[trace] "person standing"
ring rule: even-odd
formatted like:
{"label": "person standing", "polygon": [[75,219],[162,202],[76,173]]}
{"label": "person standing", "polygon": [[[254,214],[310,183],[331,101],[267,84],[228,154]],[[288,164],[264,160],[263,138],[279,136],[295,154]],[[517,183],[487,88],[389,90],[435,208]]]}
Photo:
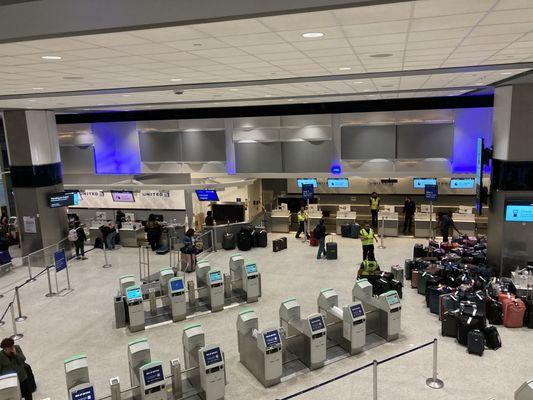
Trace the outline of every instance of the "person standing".
{"label": "person standing", "polygon": [[14,344],[14,340],[10,338],[5,338],[0,343],[0,376],[9,373],[16,373],[18,377],[22,397],[26,400],[32,400],[32,395],[34,383],[29,377],[26,368],[26,358],[20,347],[20,346]]}
{"label": "person standing", "polygon": [[[116,221],[115,219],[117,229],[119,230],[122,229],[122,223],[125,222],[125,217],[126,217],[125,213],[121,210],[117,210],[116,215]],[[131,222],[133,222],[132,220]]]}
{"label": "person standing", "polygon": [[299,226],[295,238],[299,239],[301,233],[304,232],[307,236],[307,232],[305,230],[305,224],[307,223],[308,219],[308,215],[306,211],[304,206],[303,205],[297,215],[298,222]]}
{"label": "person standing", "polygon": [[87,258],[86,256],[85,258],[84,248],[84,244],[87,238],[84,230],[80,223],[80,221],[75,221],[74,225],[76,232],[76,239],[74,242],[76,254],[76,259],[80,260],[86,260]]}
{"label": "person standing", "polygon": [[205,226],[213,226],[214,224],[214,219],[212,213],[212,211],[207,211],[207,213],[204,222]]}
{"label": "person standing", "polygon": [[152,251],[158,250],[160,244],[160,240],[162,232],[162,228],[160,224],[156,219],[155,214],[150,214],[147,222],[145,228],[147,235],[147,239],[151,247]]}
{"label": "person standing", "polygon": [[404,221],[403,232],[404,234],[408,233],[411,234],[412,232],[412,227],[413,217],[415,213],[416,209],[416,205],[414,201],[408,196],[407,195],[405,199],[403,212],[404,214]]}
{"label": "person standing", "polygon": [[324,221],[325,223],[324,219],[320,219],[319,223],[315,228],[313,232],[314,237],[318,242],[318,248],[317,259],[319,260],[326,256],[325,243],[325,239],[327,235],[325,226]]}
{"label": "person standing", "polygon": [[452,217],[445,213],[441,213],[439,216],[439,222],[440,232],[443,239],[442,241],[446,244],[449,240],[449,233],[451,227],[452,229],[452,233],[454,229],[458,234],[462,235],[461,234],[457,229],[453,220]]}
{"label": "person standing", "polygon": [[378,215],[380,203],[380,199],[378,196],[377,192],[373,192],[371,195],[369,202],[371,212],[372,220],[372,227],[377,230],[378,226]]}
{"label": "person standing", "polygon": [[374,233],[374,231],[371,227],[369,222],[366,220],[364,228],[359,231],[359,236],[361,240],[363,253],[363,260],[375,260],[374,251],[374,239],[377,243],[377,238]]}

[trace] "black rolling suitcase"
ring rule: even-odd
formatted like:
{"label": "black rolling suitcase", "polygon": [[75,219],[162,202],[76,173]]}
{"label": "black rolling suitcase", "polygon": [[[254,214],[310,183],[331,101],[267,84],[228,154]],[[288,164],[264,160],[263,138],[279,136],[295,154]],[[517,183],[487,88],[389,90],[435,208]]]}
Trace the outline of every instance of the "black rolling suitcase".
{"label": "black rolling suitcase", "polygon": [[413,254],[413,259],[420,258],[425,256],[424,248],[423,244],[416,244],[414,245]]}
{"label": "black rolling suitcase", "polygon": [[262,229],[256,229],[254,233],[254,247],[259,247],[264,248],[268,246],[268,239],[267,232],[265,229],[261,228]]}
{"label": "black rolling suitcase", "polygon": [[287,238],[285,237],[282,238],[273,240],[273,252],[278,252],[287,248]]}
{"label": "black rolling suitcase", "polygon": [[335,242],[329,242],[327,243],[326,244],[326,259],[329,260],[336,260],[338,255],[337,252],[337,243]]}
{"label": "black rolling suitcase", "polygon": [[503,306],[501,302],[497,300],[492,299],[487,302],[487,309],[486,316],[489,323],[493,325],[503,325]]}
{"label": "black rolling suitcase", "polygon": [[372,293],[374,296],[378,296],[383,293],[387,292],[392,289],[391,288],[389,283],[386,279],[382,278],[377,278],[379,279],[373,279],[369,280],[372,285],[373,289]]}
{"label": "black rolling suitcase", "polygon": [[400,298],[401,300],[403,297],[403,283],[395,279],[392,279],[390,282],[389,280],[390,290],[395,290]]}
{"label": "black rolling suitcase", "polygon": [[412,270],[415,269],[415,262],[416,261],[407,259],[404,264],[405,279],[410,280],[411,280],[412,274]]}
{"label": "black rolling suitcase", "polygon": [[222,238],[222,248],[225,250],[231,250],[235,249],[236,246],[235,241],[235,236],[233,233],[225,232]]}
{"label": "black rolling suitcase", "polygon": [[476,318],[462,315],[461,314],[458,318],[457,340],[459,344],[467,346],[468,342],[468,333],[473,330],[482,330],[483,326],[480,320]]}
{"label": "black rolling suitcase", "polygon": [[485,344],[485,338],[483,332],[477,329],[468,332],[467,341],[467,347],[468,353],[472,354],[476,354],[482,356],[484,352]]}
{"label": "black rolling suitcase", "polygon": [[237,248],[241,251],[247,251],[251,249],[253,240],[251,231],[247,229],[242,228],[237,235]]}
{"label": "black rolling suitcase", "polygon": [[351,235],[351,226],[348,224],[344,225],[341,225],[341,237],[349,238]]}
{"label": "black rolling suitcase", "polygon": [[443,314],[441,322],[441,332],[442,336],[451,337],[457,338],[458,327],[458,323],[459,311],[455,310],[453,311],[448,311]]}
{"label": "black rolling suitcase", "polygon": [[497,329],[495,326],[487,326],[484,331],[486,344],[489,349],[496,350],[502,346],[501,339]]}
{"label": "black rolling suitcase", "polygon": [[359,225],[355,223],[350,225],[350,237],[354,239],[357,239],[359,236],[360,229],[360,225]]}

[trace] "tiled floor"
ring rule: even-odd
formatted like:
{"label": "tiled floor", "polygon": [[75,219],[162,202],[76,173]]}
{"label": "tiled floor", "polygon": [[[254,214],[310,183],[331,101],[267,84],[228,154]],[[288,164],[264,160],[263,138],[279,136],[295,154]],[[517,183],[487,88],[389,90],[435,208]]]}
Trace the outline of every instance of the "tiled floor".
{"label": "tiled floor", "polygon": [[[399,340],[378,347],[356,356],[347,358],[315,371],[300,375],[267,390],[238,362],[236,318],[243,306],[195,318],[204,327],[207,342],[222,345],[226,355],[228,380],[226,399],[271,399],[283,397],[356,368],[375,359],[381,360],[439,337],[439,372],[446,385],[441,391],[425,387],[425,379],[431,375],[431,347],[426,348],[379,366],[379,398],[410,399],[442,399],[457,398],[473,400],[512,399],[514,390],[525,380],[532,377],[533,332],[526,329],[500,329],[504,347],[497,351],[486,351],[483,357],[471,356],[451,338],[440,338],[440,322],[425,308],[424,299],[411,289],[405,289],[402,304],[402,332]],[[24,337],[19,342],[33,367],[39,386],[35,399],[64,399],[66,395],[63,359],[77,353],[87,353],[91,379],[95,383],[98,397],[109,394],[108,382],[111,377],[120,376],[122,388],[129,387],[129,379],[126,344],[134,338],[146,336],[151,346],[153,358],[163,360],[166,366],[171,358],[182,357],[181,335],[184,322],[157,327],[138,334],[131,334],[126,329],[114,330],[113,297],[117,290],[119,276],[128,273],[138,276],[138,249],[124,248],[108,254],[113,267],[104,270],[102,250],[89,252],[87,261],[74,261],[70,267],[70,277],[74,291],[63,297],[48,298],[44,296],[48,289],[46,277],[21,289],[22,307],[27,320],[17,324]],[[245,256],[256,261],[262,275],[263,297],[253,306],[260,318],[260,328],[278,325],[278,309],[281,301],[290,295],[296,297],[302,306],[302,314],[315,313],[318,293],[323,287],[330,287],[338,292],[341,303],[349,302],[357,266],[361,259],[360,241],[336,237],[339,247],[338,261],[315,260],[315,249],[290,237],[286,251],[275,253],[270,248],[250,250]],[[370,399],[372,390],[371,368],[302,395],[298,399]],[[377,257],[384,270],[410,257],[415,239],[409,238],[385,239],[386,249],[376,249]],[[228,272],[228,258],[233,252],[218,251],[210,256],[211,263]],[[25,270],[17,269],[13,274],[0,278],[0,288],[22,278]],[[151,256],[152,271],[168,265],[168,256]],[[10,318],[0,330],[0,335],[7,336],[11,334]],[[12,294],[0,299],[1,312],[8,303]],[[59,284],[64,286],[64,275],[59,275]],[[280,235],[270,235],[269,240]]]}

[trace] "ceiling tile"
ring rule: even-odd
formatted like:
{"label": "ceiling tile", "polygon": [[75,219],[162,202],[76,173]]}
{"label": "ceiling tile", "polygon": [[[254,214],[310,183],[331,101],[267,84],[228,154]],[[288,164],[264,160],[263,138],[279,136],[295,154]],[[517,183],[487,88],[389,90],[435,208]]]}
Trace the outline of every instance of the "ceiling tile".
{"label": "ceiling tile", "polygon": [[[275,33],[260,33],[258,34],[239,35],[222,37],[220,41],[227,45],[234,46],[247,46],[268,44],[283,43],[283,39]],[[219,46],[223,48],[223,45]]]}
{"label": "ceiling tile", "polygon": [[299,30],[314,31],[313,28],[328,27],[332,27],[337,26],[337,22],[334,16],[331,12],[312,12],[310,13],[303,13],[283,15],[259,18],[258,20],[265,26],[274,31],[290,31]]}
{"label": "ceiling tile", "polygon": [[202,38],[208,37],[208,35],[195,29],[191,27],[183,26],[177,27],[170,27],[151,29],[141,30],[130,32],[130,36],[131,35],[145,39],[155,42],[168,42],[193,39]]}
{"label": "ceiling tile", "polygon": [[365,46],[377,44],[387,44],[404,43],[407,39],[407,33],[400,33],[398,34],[379,35],[371,36],[357,37],[353,37],[349,38],[349,41],[352,46]]}
{"label": "ceiling tile", "polygon": [[411,27],[411,32],[424,31],[429,31],[441,29],[445,29],[467,27],[473,27],[481,20],[484,14],[480,13],[474,13],[472,14],[460,14],[456,15],[452,18],[445,16],[427,18],[423,18],[412,20]]}
{"label": "ceiling tile", "polygon": [[125,32],[116,32],[114,33],[110,33],[91,35],[85,35],[76,37],[76,40],[83,43],[86,43],[97,46],[111,47],[118,46],[126,45],[145,44],[150,42],[145,39],[131,35]]}
{"label": "ceiling tile", "polygon": [[406,48],[408,51],[413,50],[411,51],[431,49],[443,48],[445,49],[450,48],[454,48],[461,43],[461,39],[447,39],[443,40],[435,40],[424,42],[408,42]]}
{"label": "ceiling tile", "polygon": [[165,44],[161,44],[149,43],[150,44],[135,45],[121,46],[117,46],[112,49],[119,51],[126,53],[130,55],[134,55],[138,56],[156,54],[165,54],[169,52],[174,51],[174,49],[170,47]]}
{"label": "ceiling tile", "polygon": [[280,43],[278,44],[259,45],[255,46],[245,46],[241,47],[242,50],[252,55],[261,55],[274,53],[291,52],[296,50],[292,45],[285,43]]}
{"label": "ceiling tile", "polygon": [[491,13],[485,18],[480,23],[480,25],[488,25],[507,24],[514,23],[533,22],[533,8],[528,9],[509,10],[501,11],[496,11]]}
{"label": "ceiling tile", "polygon": [[440,0],[426,0],[424,1],[420,1],[414,2],[414,9],[413,18],[419,18],[436,17],[459,14],[463,14],[479,12],[487,12],[498,0],[448,0],[444,1]]}
{"label": "ceiling tile", "polygon": [[533,8],[533,0],[500,0],[497,5],[496,4],[495,10],[515,9],[526,8]]}
{"label": "ceiling tile", "polygon": [[297,41],[306,42],[315,42],[328,39],[335,39],[344,37],[344,33],[341,27],[336,26],[334,27],[322,27],[318,30],[325,35],[320,38],[306,38],[302,36],[308,30],[302,30],[280,31],[276,32],[276,36],[280,37],[289,42],[299,42]]}
{"label": "ceiling tile", "polygon": [[470,28],[455,28],[451,29],[444,29],[428,30],[420,32],[410,32],[408,38],[408,42],[418,42],[439,41],[453,39],[461,39],[465,37],[470,32]]}
{"label": "ceiling tile", "polygon": [[371,46],[354,46],[354,50],[356,54],[367,54],[388,53],[392,53],[403,52],[405,47],[403,43],[398,43],[394,44],[383,44]]}
{"label": "ceiling tile", "polygon": [[350,48],[350,43],[345,39],[325,39],[325,40],[305,42],[297,42],[293,43],[293,46],[300,50],[328,49],[333,48]]}
{"label": "ceiling tile", "polygon": [[[94,48],[82,50],[77,50],[69,51],[64,53],[65,56],[70,56],[82,58],[93,59],[112,58],[124,56],[129,54],[123,52],[103,47],[97,47],[99,48]],[[55,64],[60,64],[59,62]]]}
{"label": "ceiling tile", "polygon": [[164,44],[173,49],[184,51],[191,51],[202,50],[223,48],[230,47],[228,44],[223,41],[212,38],[201,38],[199,39],[187,40],[172,42],[168,42]]}
{"label": "ceiling tile", "polygon": [[402,3],[397,3],[380,5],[376,5],[365,7],[346,8],[332,11],[340,25],[352,25],[355,23],[367,23],[387,21],[393,21],[405,19],[409,19],[412,7],[412,2],[406,2]]}
{"label": "ceiling tile", "polygon": [[407,32],[409,28],[409,21],[405,20],[401,21],[395,21],[376,23],[343,26],[342,28],[345,33],[346,37],[359,36],[367,36],[388,34],[399,33]]}
{"label": "ceiling tile", "polygon": [[268,29],[256,19],[242,19],[244,20],[239,20],[224,22],[217,22],[195,25],[195,29],[203,33],[210,35],[214,37],[242,35],[268,32]]}

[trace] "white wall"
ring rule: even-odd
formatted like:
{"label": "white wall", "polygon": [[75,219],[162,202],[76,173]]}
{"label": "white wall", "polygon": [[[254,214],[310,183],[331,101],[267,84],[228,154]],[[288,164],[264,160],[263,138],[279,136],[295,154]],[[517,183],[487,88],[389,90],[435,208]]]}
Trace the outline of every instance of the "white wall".
{"label": "white wall", "polygon": [[146,191],[134,192],[135,202],[131,203],[114,202],[110,192],[99,191],[95,190],[81,191],[82,198],[77,206],[72,206],[68,208],[99,208],[130,209],[162,209],[185,210],[185,192],[182,190],[175,190],[167,191],[168,196],[159,196],[160,193],[165,193],[165,191]]}

